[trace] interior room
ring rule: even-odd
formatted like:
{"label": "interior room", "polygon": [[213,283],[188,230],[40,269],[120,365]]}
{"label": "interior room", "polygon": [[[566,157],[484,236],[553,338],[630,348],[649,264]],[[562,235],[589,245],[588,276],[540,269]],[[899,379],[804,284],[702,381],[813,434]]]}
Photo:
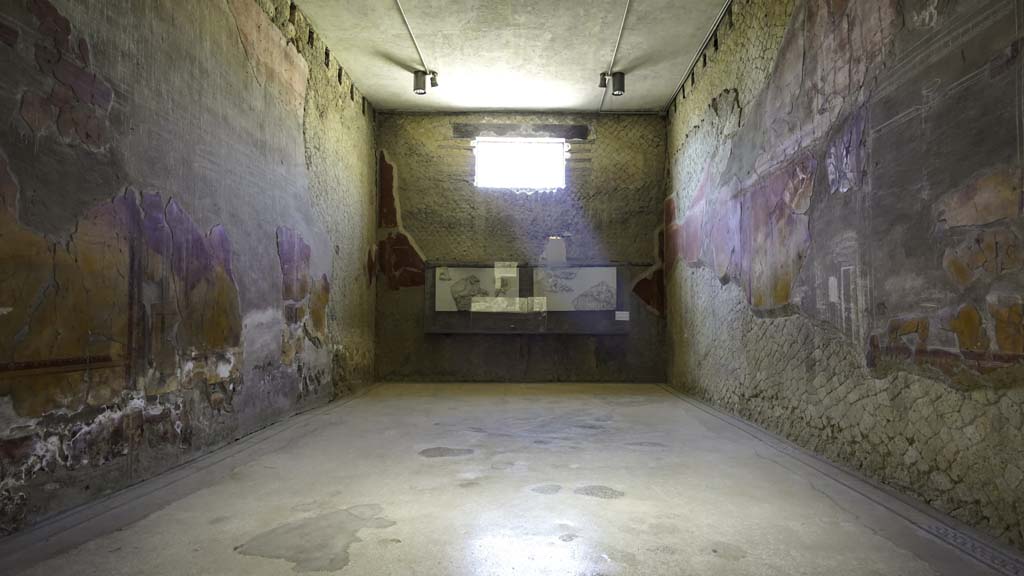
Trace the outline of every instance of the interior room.
{"label": "interior room", "polygon": [[0,4],[0,574],[41,575],[654,575],[1024,576],[1024,0],[2,0]]}

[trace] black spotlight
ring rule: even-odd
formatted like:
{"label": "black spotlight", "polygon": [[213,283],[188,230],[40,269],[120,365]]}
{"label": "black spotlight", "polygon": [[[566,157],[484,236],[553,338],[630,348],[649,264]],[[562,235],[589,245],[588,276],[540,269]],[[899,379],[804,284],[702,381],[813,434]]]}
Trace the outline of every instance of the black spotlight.
{"label": "black spotlight", "polygon": [[607,73],[603,72],[600,74],[599,87],[602,88],[606,88],[607,86]]}
{"label": "black spotlight", "polygon": [[431,78],[430,83],[432,88],[437,88],[439,84],[438,81],[438,73],[435,71],[431,71],[430,74]]}
{"label": "black spotlight", "polygon": [[427,91],[426,86],[426,79],[427,73],[424,71],[414,71],[414,93],[418,95],[425,95]]}
{"label": "black spotlight", "polygon": [[616,72],[612,74],[612,92],[613,96],[622,96],[625,92],[625,74],[621,72]]}

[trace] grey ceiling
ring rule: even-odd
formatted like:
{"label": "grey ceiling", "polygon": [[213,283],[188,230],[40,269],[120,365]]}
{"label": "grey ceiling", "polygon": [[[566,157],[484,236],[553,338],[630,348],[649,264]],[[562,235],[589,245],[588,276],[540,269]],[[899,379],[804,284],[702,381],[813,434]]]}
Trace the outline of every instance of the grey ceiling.
{"label": "grey ceiling", "polygon": [[[531,110],[597,111],[601,105],[603,90],[597,87],[598,77],[610,61],[626,0],[404,0],[403,6],[429,66],[439,72],[440,87],[421,97],[412,93],[412,70],[423,68],[393,0],[297,0],[299,6],[335,52],[360,89],[378,109],[413,111]],[[616,62],[615,70],[627,72],[626,96],[605,98],[604,111],[661,111],[724,4],[724,0],[632,0]]]}

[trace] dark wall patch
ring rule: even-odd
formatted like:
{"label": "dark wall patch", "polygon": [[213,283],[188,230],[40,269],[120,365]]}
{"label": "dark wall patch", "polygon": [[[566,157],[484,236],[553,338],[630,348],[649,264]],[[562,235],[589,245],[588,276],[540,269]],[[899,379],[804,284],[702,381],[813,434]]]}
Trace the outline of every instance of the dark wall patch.
{"label": "dark wall patch", "polygon": [[590,126],[585,124],[531,124],[493,123],[454,123],[452,127],[453,137],[459,139],[472,139],[483,136],[488,137],[538,137],[561,138],[568,140],[587,140],[590,136]]}
{"label": "dark wall patch", "polygon": [[387,160],[383,151],[378,155],[377,166],[379,171],[377,184],[380,197],[378,203],[378,224],[380,228],[398,228],[398,210],[394,194],[394,167]]}
{"label": "dark wall patch", "polygon": [[19,32],[16,28],[9,26],[0,20],[0,41],[8,46],[12,47],[16,44],[19,37]]}

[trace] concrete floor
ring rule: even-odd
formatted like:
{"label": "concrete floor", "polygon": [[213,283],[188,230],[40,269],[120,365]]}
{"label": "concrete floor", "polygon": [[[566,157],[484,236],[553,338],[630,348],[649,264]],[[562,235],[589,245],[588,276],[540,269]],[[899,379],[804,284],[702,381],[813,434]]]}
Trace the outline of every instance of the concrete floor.
{"label": "concrete floor", "polygon": [[[809,456],[652,385],[387,384],[345,404],[333,404],[261,432],[203,460],[0,545],[10,568],[49,556],[25,572],[32,575],[205,574],[258,576],[310,571],[338,571],[345,575],[821,575],[999,575],[936,537],[935,516],[892,497]],[[52,551],[79,544],[57,555]]]}

